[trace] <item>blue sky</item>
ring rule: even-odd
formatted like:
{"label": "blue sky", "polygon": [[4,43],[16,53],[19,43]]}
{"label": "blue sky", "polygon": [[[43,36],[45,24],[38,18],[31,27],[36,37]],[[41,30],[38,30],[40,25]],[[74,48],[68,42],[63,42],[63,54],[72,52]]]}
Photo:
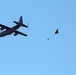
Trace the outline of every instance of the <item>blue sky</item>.
{"label": "blue sky", "polygon": [[[30,23],[28,29],[20,27],[18,30],[28,34],[28,37],[20,36],[22,35],[15,36],[11,35],[1,38],[0,39],[0,75],[76,75],[76,0],[5,0],[1,0],[0,3],[0,23],[8,26],[11,27],[15,25],[13,22],[14,20],[18,21],[20,16],[23,16],[24,23],[27,24],[28,21]],[[54,34],[54,33],[57,28],[60,29],[60,33],[56,35],[54,35],[48,42],[47,38]]]}

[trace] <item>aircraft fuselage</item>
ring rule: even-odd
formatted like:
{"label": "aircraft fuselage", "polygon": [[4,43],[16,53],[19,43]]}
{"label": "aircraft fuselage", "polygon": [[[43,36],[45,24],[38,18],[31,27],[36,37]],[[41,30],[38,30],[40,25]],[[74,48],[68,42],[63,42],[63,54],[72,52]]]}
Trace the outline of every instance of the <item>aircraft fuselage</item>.
{"label": "aircraft fuselage", "polygon": [[11,28],[2,24],[0,24],[0,28],[1,32],[0,33],[0,37],[3,37],[7,35],[12,35],[10,34],[14,33],[14,37],[15,36],[19,34],[25,36],[27,36],[27,34],[25,34],[17,30],[20,26],[22,26],[28,28],[28,26],[23,23],[23,19],[21,15],[19,21],[20,22],[14,21],[14,22],[16,25],[12,27]]}
{"label": "aircraft fuselage", "polygon": [[0,33],[0,37],[3,37],[7,35],[10,35],[16,31],[20,26],[21,25],[17,25],[13,27]]}

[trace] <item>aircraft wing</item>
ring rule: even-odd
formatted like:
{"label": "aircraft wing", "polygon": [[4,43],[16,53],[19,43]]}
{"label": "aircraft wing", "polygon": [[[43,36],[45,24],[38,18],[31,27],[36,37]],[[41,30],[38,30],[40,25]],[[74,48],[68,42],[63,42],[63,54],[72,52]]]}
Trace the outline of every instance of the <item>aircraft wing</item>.
{"label": "aircraft wing", "polygon": [[6,30],[10,29],[10,27],[0,24],[0,30],[2,30],[6,29]]}
{"label": "aircraft wing", "polygon": [[23,33],[19,31],[15,31],[15,35],[14,33],[15,36],[19,34],[24,36],[28,36],[28,35]]}

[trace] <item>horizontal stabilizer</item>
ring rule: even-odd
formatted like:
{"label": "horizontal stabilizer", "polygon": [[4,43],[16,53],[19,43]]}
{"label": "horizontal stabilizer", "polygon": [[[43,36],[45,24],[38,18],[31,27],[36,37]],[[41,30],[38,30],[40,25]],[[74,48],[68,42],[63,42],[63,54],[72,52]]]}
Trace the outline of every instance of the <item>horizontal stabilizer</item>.
{"label": "horizontal stabilizer", "polygon": [[23,24],[22,25],[22,26],[28,28],[28,26]]}
{"label": "horizontal stabilizer", "polygon": [[28,26],[24,24],[19,22],[13,21],[15,24],[20,25],[24,27],[28,28]]}
{"label": "horizontal stabilizer", "polygon": [[23,23],[18,22],[16,21],[12,21],[16,24],[22,25]]}

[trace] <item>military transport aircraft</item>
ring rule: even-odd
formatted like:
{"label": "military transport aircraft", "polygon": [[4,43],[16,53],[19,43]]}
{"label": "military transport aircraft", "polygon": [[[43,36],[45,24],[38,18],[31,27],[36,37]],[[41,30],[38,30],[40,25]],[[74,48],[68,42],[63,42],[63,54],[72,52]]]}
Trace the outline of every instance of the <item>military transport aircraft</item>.
{"label": "military transport aircraft", "polygon": [[14,32],[14,36],[18,35],[19,34],[24,36],[28,36],[28,35],[21,32],[17,30],[18,28],[22,26],[28,28],[28,26],[24,24],[23,23],[23,19],[21,15],[19,21],[20,22],[12,21],[16,24],[18,24],[12,27],[11,28],[2,24],[0,24],[0,28],[1,32],[0,33],[0,37],[4,37],[4,36],[13,34]]}

